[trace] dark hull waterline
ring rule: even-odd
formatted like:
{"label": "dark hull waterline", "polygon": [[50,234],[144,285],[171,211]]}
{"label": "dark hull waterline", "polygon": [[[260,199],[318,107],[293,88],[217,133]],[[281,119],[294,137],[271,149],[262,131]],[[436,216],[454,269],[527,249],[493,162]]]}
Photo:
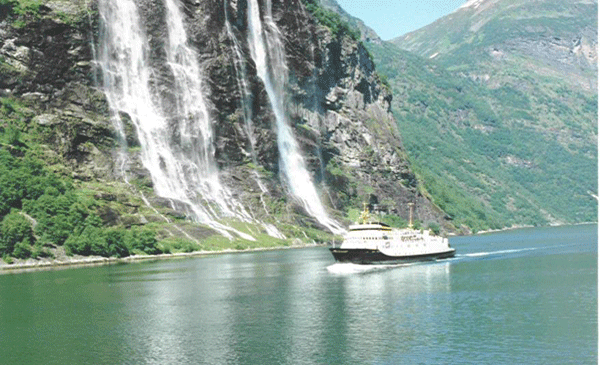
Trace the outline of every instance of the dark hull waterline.
{"label": "dark hull waterline", "polygon": [[454,257],[455,253],[454,249],[448,251],[410,256],[389,256],[384,254],[378,250],[364,249],[352,249],[330,248],[330,250],[337,262],[343,263],[366,264],[397,264],[424,261],[430,261]]}

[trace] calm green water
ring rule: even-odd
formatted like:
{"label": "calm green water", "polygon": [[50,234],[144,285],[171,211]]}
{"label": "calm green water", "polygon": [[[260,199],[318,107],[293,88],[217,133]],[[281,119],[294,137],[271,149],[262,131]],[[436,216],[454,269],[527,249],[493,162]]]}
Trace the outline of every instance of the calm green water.
{"label": "calm green water", "polygon": [[532,229],[450,239],[459,254],[449,261],[391,268],[373,267],[366,269],[357,266],[335,264],[327,249],[322,247],[272,252],[238,254],[111,266],[0,275],[0,364],[15,364],[592,364],[597,362],[597,225]]}

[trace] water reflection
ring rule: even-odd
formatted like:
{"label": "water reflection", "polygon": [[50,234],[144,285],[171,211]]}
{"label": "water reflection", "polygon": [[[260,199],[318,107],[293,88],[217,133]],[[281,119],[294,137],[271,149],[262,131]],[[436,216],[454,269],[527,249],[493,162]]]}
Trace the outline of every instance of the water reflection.
{"label": "water reflection", "polygon": [[[225,363],[233,356],[227,347],[225,339],[231,338],[231,324],[228,318],[228,306],[221,299],[225,294],[228,287],[219,285],[220,277],[215,275],[213,265],[200,265],[200,261],[212,262],[214,257],[203,260],[187,260],[151,263],[116,273],[114,282],[122,293],[123,299],[123,315],[117,332],[126,334],[123,346],[127,348],[130,356],[151,363]],[[224,256],[220,264],[227,268],[227,260]]]}
{"label": "water reflection", "polygon": [[385,358],[393,354],[412,352],[414,344],[435,336],[445,331],[445,325],[450,319],[450,278],[450,263],[427,263],[388,268],[377,267],[357,275],[345,275],[342,279],[344,292],[341,311],[348,326],[342,333],[346,340],[350,358],[356,361],[371,361],[378,358]]}
{"label": "water reflection", "polygon": [[[294,255],[284,252],[226,256],[150,265],[140,281],[139,268],[116,276],[114,282],[119,283],[128,317],[119,331],[127,333],[128,348],[149,362],[206,363],[238,363],[241,358],[246,363],[339,363],[372,361],[386,354],[395,353],[413,339],[442,330],[448,310],[446,303],[438,297],[450,291],[450,265],[438,263],[419,264],[403,267],[376,267],[353,274],[335,275],[327,271],[322,252],[318,250],[303,250]],[[425,313],[436,313],[435,322]],[[297,256],[315,255],[314,259],[303,257],[300,261]]]}
{"label": "water reflection", "polygon": [[597,356],[597,256],[596,239],[568,248],[563,241],[532,243],[524,239],[520,248],[510,239],[506,245],[490,235],[491,244],[457,242],[462,256],[452,260],[396,267],[338,267],[326,248],[225,255],[210,257],[0,276],[0,348],[11,349],[3,353],[1,363],[127,364],[131,363],[226,364],[282,364],[512,363],[591,363]]}

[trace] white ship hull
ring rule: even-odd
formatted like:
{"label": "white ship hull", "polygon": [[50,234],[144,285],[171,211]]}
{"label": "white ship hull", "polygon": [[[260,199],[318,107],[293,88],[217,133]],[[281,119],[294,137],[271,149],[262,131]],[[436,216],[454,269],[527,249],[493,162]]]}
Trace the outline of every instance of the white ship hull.
{"label": "white ship hull", "polygon": [[448,239],[432,234],[427,230],[423,231],[411,229],[393,229],[381,223],[370,223],[368,224],[359,224],[350,226],[350,231],[345,235],[342,245],[329,249],[337,261],[364,264],[399,263],[442,259],[454,256],[456,250],[449,246]]}

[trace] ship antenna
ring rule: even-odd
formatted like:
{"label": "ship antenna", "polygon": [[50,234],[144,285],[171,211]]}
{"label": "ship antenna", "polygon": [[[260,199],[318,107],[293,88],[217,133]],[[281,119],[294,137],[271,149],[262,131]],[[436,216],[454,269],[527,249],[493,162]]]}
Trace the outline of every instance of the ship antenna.
{"label": "ship antenna", "polygon": [[362,220],[362,224],[367,224],[370,218],[369,214],[369,210],[367,206],[367,203],[363,203],[363,212],[361,213],[360,220]]}
{"label": "ship antenna", "polygon": [[411,202],[412,203],[408,203],[409,209],[409,228],[413,229],[413,207],[415,204]]}

